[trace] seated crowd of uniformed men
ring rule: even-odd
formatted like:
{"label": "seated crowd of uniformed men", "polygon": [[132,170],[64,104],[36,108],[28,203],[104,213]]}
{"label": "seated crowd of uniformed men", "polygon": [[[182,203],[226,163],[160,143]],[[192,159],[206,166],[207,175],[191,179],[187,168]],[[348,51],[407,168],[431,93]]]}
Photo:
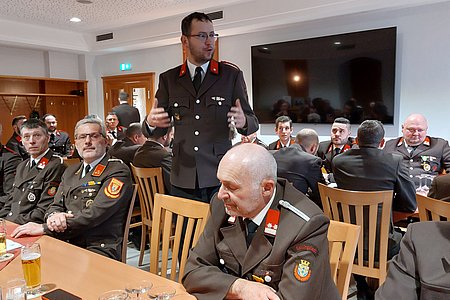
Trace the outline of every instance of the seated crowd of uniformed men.
{"label": "seated crowd of uniformed men", "polygon": [[[217,176],[223,185],[216,197],[224,201],[212,201],[213,229],[236,208],[244,218],[258,206],[263,208],[260,219],[267,215],[274,219],[279,229],[266,232],[272,243],[277,230],[291,230],[292,236],[276,247],[280,252],[264,262],[266,266],[252,275],[267,283],[269,293],[278,288],[283,270],[291,268],[292,281],[315,283],[308,277],[329,272],[326,254],[318,255],[326,247],[326,219],[320,211],[321,204],[317,182],[336,184],[341,189],[364,191],[394,190],[393,210],[411,212],[416,210],[415,190],[422,187],[421,176],[425,174],[431,178],[450,171],[450,147],[445,139],[427,136],[428,125],[424,115],[412,114],[402,124],[402,137],[385,142],[383,125],[379,121],[365,120],[358,128],[356,138],[352,138],[350,122],[344,118],[336,118],[331,127],[331,141],[320,142],[315,130],[304,128],[292,138],[292,122],[288,116],[277,117],[275,129],[279,139],[267,146],[253,134],[241,137],[241,141],[225,154],[220,163]],[[47,114],[40,120],[17,116],[13,121],[14,132],[6,146],[1,145],[1,163],[0,216],[21,225],[14,231],[13,236],[48,234],[93,251],[120,260],[124,223],[131,194],[132,179],[129,167],[131,163],[139,167],[162,167],[167,191],[170,191],[171,152],[169,146],[173,136],[172,128],[158,128],[148,135],[139,122],[129,123],[128,128],[120,125],[117,112],[109,112],[104,123],[94,116],[88,116],[77,123],[74,132],[76,149],[73,149],[68,134],[57,129],[56,115]],[[194,288],[190,291],[226,288],[222,295],[229,293],[227,282],[246,271],[235,269],[232,261],[227,261],[228,255],[242,251],[243,266],[251,267],[251,256],[239,249],[241,235],[235,234],[244,228],[238,219],[229,217],[228,222],[237,225],[229,232],[222,232],[224,243],[213,258],[206,249],[212,246],[219,231],[205,233],[201,242],[191,253],[186,272],[185,285]],[[312,202],[301,205],[308,219],[293,215],[283,218],[279,225],[273,203],[276,197],[294,203],[307,195]],[[428,196],[449,201],[450,196],[450,173],[433,181]],[[248,178],[255,180],[255,175],[262,183],[262,201],[237,207],[232,196],[252,195],[259,192]],[[370,299],[373,295],[363,276],[355,276],[359,299]],[[200,265],[213,264],[216,259],[226,270],[207,280]],[[399,252],[401,234],[393,231],[395,243],[389,245],[388,257],[392,257]],[[321,281],[320,295],[335,295],[335,290]],[[79,155],[80,163],[67,167],[64,158]],[[286,287],[285,296],[301,291],[301,287],[293,289]],[[299,222],[308,223],[297,231],[291,225]],[[304,253],[300,255],[284,257],[291,251]],[[293,245],[304,249],[289,249]],[[277,181],[277,176],[288,181]],[[282,268],[270,268],[282,264]]]}

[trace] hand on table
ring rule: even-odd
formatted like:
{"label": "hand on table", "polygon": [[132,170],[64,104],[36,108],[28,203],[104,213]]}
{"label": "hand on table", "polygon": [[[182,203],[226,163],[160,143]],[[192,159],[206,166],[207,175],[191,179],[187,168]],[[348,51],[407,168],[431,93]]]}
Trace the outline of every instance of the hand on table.
{"label": "hand on table", "polygon": [[268,300],[281,300],[276,294],[274,289],[268,286],[261,283],[251,281],[243,279],[237,279],[231,286],[229,290],[225,299],[240,299],[245,300],[249,299]]}
{"label": "hand on table", "polygon": [[50,216],[47,220],[47,226],[50,231],[60,232],[64,232],[67,228],[67,218],[69,218],[73,217],[73,213],[66,213],[62,212],[60,213],[56,213]]}
{"label": "hand on table", "polygon": [[18,238],[27,235],[31,236],[42,235],[44,234],[43,224],[38,224],[33,222],[29,222],[27,223],[19,226],[11,233],[11,237],[16,238]]}
{"label": "hand on table", "polygon": [[152,127],[169,127],[170,125],[170,119],[169,115],[165,110],[163,107],[158,107],[158,101],[159,100],[155,99],[154,104],[151,110],[146,119],[148,124]]}

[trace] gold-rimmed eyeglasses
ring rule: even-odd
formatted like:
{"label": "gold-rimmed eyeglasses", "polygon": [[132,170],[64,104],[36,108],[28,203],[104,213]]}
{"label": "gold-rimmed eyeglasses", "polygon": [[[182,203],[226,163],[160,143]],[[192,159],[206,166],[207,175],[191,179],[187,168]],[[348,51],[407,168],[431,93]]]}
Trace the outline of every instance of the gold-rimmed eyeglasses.
{"label": "gold-rimmed eyeglasses", "polygon": [[199,39],[200,41],[205,42],[208,38],[213,40],[215,41],[218,37],[219,36],[218,34],[214,32],[210,32],[209,34],[205,32],[198,32],[200,33],[196,34],[187,35],[187,37],[195,37]]}

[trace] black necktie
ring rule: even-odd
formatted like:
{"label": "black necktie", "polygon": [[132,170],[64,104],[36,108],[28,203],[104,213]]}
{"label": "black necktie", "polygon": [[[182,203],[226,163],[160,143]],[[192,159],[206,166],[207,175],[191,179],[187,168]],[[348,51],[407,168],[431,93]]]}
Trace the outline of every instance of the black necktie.
{"label": "black necktie", "polygon": [[247,247],[250,245],[253,238],[259,226],[250,219],[246,218],[244,221],[246,225],[247,233],[246,237]]}
{"label": "black necktie", "polygon": [[200,67],[196,67],[195,71],[195,75],[193,80],[193,84],[196,92],[198,92],[200,88],[202,80],[202,68]]}
{"label": "black necktie", "polygon": [[340,148],[335,148],[335,156],[339,154],[340,154]]}
{"label": "black necktie", "polygon": [[110,133],[116,140],[117,138],[117,136],[115,131],[110,131]]}
{"label": "black necktie", "polygon": [[52,133],[50,135],[50,142],[52,142],[52,144],[55,140],[55,135],[56,134]]}
{"label": "black necktie", "polygon": [[87,175],[89,172],[91,168],[89,164],[85,166],[85,170],[84,175],[83,177]]}
{"label": "black necktie", "polygon": [[35,165],[36,167],[36,161],[33,159],[32,158],[31,167],[32,169]]}

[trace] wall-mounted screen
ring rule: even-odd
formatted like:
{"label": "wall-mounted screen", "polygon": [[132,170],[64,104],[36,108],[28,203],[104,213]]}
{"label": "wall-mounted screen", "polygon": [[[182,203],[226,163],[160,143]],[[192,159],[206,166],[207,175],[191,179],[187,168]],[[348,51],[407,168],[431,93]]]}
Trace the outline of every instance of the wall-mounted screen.
{"label": "wall-mounted screen", "polygon": [[393,124],[396,44],[396,27],[341,34],[300,40],[252,46],[252,70],[253,108],[261,124],[273,123],[279,115],[288,115],[296,123],[332,123],[335,118],[340,116],[348,118],[352,124],[357,124],[366,119],[377,119],[386,124]]}

